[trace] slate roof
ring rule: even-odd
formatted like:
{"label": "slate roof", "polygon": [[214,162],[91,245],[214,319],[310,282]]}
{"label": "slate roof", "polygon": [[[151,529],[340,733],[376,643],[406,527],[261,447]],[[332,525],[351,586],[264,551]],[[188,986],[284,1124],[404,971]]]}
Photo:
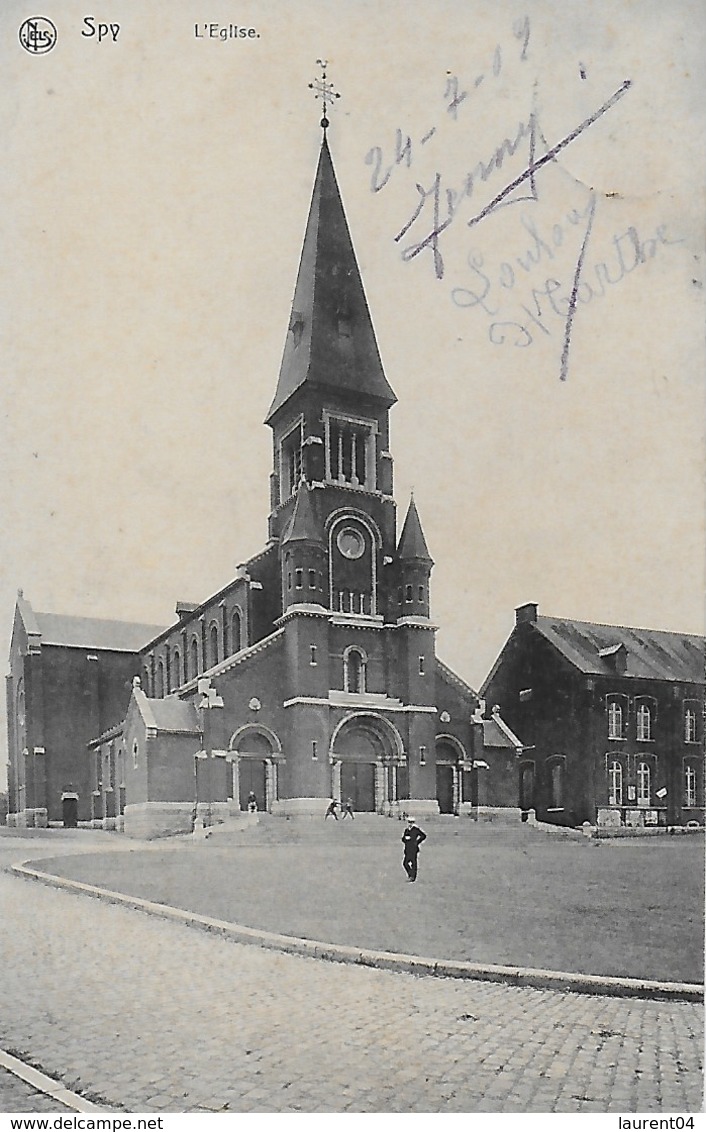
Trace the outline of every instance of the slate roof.
{"label": "slate roof", "polygon": [[471,700],[478,701],[478,693],[463,679],[436,656],[436,667],[438,675],[444,680],[459,690]]}
{"label": "slate roof", "polygon": [[34,611],[34,615],[41,637],[42,644],[130,652],[137,652],[154,637],[164,631],[164,627],[127,622],[38,612]]}
{"label": "slate roof", "polygon": [[147,705],[153,721],[148,725],[156,727],[160,731],[182,731],[196,733],[200,731],[196,709],[192,702],[183,700],[176,697],[168,697],[159,699],[146,699]]}
{"label": "slate roof", "polygon": [[396,397],[385,376],[327,142],[324,136],[314,187],[292,307],[292,311],[277,388],[266,422],[270,423],[277,410],[305,383],[376,397],[388,407],[395,403]]}
{"label": "slate roof", "polygon": [[622,644],[626,651],[626,676],[696,683],[704,682],[704,670],[706,641],[703,637],[675,632],[608,625],[538,615],[532,625],[582,673],[599,675],[614,672],[609,655],[600,657],[600,651]]}
{"label": "slate roof", "polygon": [[414,498],[411,498],[409,506],[402,530],[397,551],[398,558],[406,560],[413,559],[420,559],[428,562],[432,562],[421,525]]}
{"label": "slate roof", "polygon": [[496,716],[491,719],[483,719],[483,742],[485,748],[504,748],[517,749],[522,747],[522,743],[506,724]]}
{"label": "slate roof", "polygon": [[282,545],[296,541],[323,542],[321,528],[314,511],[312,495],[305,483],[301,483],[298,490],[292,517],[282,540]]}

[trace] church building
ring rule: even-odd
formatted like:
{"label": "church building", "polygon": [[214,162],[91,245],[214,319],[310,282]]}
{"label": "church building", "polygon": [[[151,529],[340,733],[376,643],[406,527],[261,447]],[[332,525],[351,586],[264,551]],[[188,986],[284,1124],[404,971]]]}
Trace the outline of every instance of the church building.
{"label": "church building", "polygon": [[[266,421],[273,435],[268,539],[263,550],[244,564],[226,587],[199,605],[178,603],[175,624],[140,641],[125,702],[82,749],[90,775],[90,821],[142,837],[189,829],[196,805],[212,819],[244,807],[253,793],[259,808],[286,815],[323,815],[329,798],[350,799],[359,812],[462,813],[473,801],[483,749],[483,730],[473,718],[479,703],[476,693],[437,658],[429,596],[433,562],[413,498],[398,532],[388,414],[397,400],[384,372],[328,146],[324,132],[280,372]],[[19,824],[22,800],[16,791],[10,802]]]}

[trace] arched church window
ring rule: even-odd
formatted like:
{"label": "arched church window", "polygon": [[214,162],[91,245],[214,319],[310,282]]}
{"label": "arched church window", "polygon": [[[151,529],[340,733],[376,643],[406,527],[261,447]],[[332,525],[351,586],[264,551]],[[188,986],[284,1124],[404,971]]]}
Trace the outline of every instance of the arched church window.
{"label": "arched church window", "polygon": [[219,663],[219,633],[217,624],[213,623],[210,628],[209,641],[209,656],[210,668]]}
{"label": "arched church window", "polygon": [[197,638],[194,636],[191,641],[190,650],[190,678],[194,679],[198,676],[199,670],[199,648]]}
{"label": "arched church window", "polygon": [[405,588],[405,601],[410,603],[413,599],[413,594],[412,585],[407,585]]}
{"label": "arched church window", "polygon": [[366,691],[366,658],[363,652],[356,648],[348,648],[344,660],[344,688],[347,692],[360,694]]}
{"label": "arched church window", "polygon": [[20,679],[17,694],[16,718],[18,738],[18,745],[21,751],[25,745],[25,721],[26,717],[25,708],[25,700],[24,681]]}
{"label": "arched church window", "polygon": [[242,644],[241,634],[242,634],[241,616],[239,610],[235,609],[232,614],[231,623],[231,650],[233,654],[241,650]]}
{"label": "arched church window", "polygon": [[566,773],[565,756],[559,755],[550,757],[547,761],[548,769],[550,808],[556,809],[560,809],[564,808],[564,798],[566,782],[565,777]]}
{"label": "arched church window", "polygon": [[156,694],[156,698],[163,698],[165,693],[165,669],[163,660],[160,659],[157,666],[156,675],[156,686],[155,690]]}
{"label": "arched church window", "polygon": [[171,673],[172,678],[171,683],[174,688],[178,688],[182,684],[181,667],[181,659],[179,649],[174,649],[172,658]]}

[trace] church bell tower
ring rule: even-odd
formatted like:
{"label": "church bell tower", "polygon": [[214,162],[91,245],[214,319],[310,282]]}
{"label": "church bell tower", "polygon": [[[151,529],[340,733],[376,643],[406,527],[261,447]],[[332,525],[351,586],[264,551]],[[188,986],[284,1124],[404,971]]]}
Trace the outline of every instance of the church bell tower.
{"label": "church bell tower", "polygon": [[[266,419],[273,434],[269,539],[279,558],[281,609],[273,625],[283,632],[282,707],[286,723],[281,784],[288,814],[319,813],[322,798],[351,796],[355,809],[385,812],[405,800],[421,814],[436,811],[434,768],[436,701],[435,627],[429,618],[429,580],[432,564],[414,500],[410,505],[398,543],[388,414],[397,399],[385,375],[329,148],[325,109],[321,146],[276,391]],[[324,79],[324,101],[333,97]]]}

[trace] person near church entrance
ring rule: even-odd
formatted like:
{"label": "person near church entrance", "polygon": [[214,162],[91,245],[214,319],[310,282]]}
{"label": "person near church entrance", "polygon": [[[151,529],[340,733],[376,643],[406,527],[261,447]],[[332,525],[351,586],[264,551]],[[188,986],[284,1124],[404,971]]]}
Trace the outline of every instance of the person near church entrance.
{"label": "person near church entrance", "polygon": [[329,816],[333,816],[336,821],[338,821],[337,808],[339,804],[337,800],[331,798],[331,800],[326,811],[324,820],[326,820]]}
{"label": "person near church entrance", "polygon": [[257,798],[254,792],[250,791],[248,795],[247,802],[247,809],[249,813],[256,813],[258,809]]}
{"label": "person near church entrance", "polygon": [[408,881],[415,882],[417,877],[418,855],[421,844],[426,838],[426,834],[417,826],[414,817],[407,817],[407,825],[401,839],[404,845],[403,866],[407,874]]}
{"label": "person near church entrance", "polygon": [[345,820],[345,816],[350,816],[351,819],[354,820],[354,816],[352,799],[348,798],[344,804],[342,808],[343,812],[342,815]]}

